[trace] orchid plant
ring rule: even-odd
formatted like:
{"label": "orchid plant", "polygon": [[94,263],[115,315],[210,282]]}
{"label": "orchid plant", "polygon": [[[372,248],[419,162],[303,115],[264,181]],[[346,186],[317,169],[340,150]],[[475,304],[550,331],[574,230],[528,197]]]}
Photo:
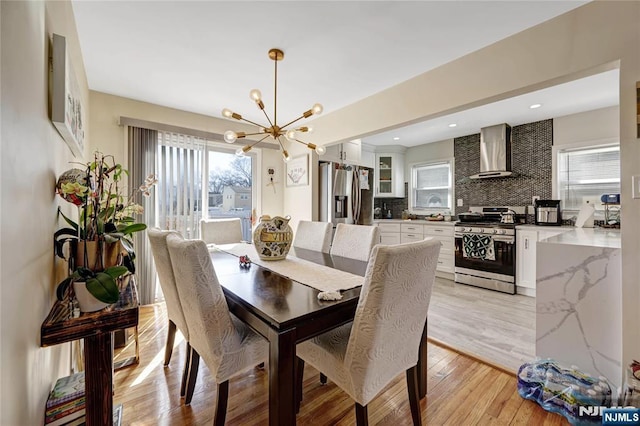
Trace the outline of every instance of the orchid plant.
{"label": "orchid plant", "polygon": [[[62,198],[78,207],[78,222],[74,221],[58,209],[59,213],[69,226],[55,232],[55,254],[64,259],[64,246],[66,242],[79,242],[98,241],[98,250],[102,250],[105,243],[120,243],[126,254],[123,259],[124,266],[113,266],[100,271],[104,265],[99,265],[94,272],[86,267],[88,258],[87,245],[83,243],[84,267],[76,267],[71,275],[58,286],[58,298],[62,299],[69,284],[75,280],[86,280],[88,290],[97,298],[106,303],[114,303],[119,295],[115,279],[129,272],[136,272],[133,261],[135,257],[132,234],[146,229],[145,223],[136,223],[135,216],[143,213],[143,207],[134,201],[139,192],[144,196],[149,196],[151,188],[158,182],[154,175],[149,175],[140,186],[127,195],[123,195],[124,179],[128,175],[128,171],[115,161],[113,156],[95,152],[93,161],[83,165],[83,169],[74,168],[62,174],[57,182],[56,191]],[[93,280],[90,287],[89,280]]]}

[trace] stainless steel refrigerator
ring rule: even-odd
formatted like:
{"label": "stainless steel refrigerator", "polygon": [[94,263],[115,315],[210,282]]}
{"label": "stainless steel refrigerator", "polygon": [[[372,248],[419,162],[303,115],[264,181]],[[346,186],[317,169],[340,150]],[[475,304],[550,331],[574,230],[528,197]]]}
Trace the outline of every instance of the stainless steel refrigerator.
{"label": "stainless steel refrigerator", "polygon": [[334,226],[338,223],[373,225],[373,169],[330,162],[319,162],[320,169],[319,196],[319,221],[332,222]]}

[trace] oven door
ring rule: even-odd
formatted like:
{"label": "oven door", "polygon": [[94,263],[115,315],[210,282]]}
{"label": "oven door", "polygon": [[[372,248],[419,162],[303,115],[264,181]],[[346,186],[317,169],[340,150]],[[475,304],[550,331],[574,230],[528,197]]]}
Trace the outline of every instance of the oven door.
{"label": "oven door", "polygon": [[[515,277],[516,249],[515,240],[515,236],[495,235],[484,235],[492,238],[493,251],[493,255],[484,258],[474,257],[465,252],[463,248],[463,233],[455,232],[455,267],[486,272],[492,274],[496,274]],[[481,234],[467,234],[465,235],[483,235]]]}

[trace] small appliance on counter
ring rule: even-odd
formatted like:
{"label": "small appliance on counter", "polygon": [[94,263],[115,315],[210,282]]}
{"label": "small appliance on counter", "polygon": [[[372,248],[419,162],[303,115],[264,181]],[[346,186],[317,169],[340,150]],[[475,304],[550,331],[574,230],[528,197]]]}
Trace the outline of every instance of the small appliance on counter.
{"label": "small appliance on counter", "polygon": [[535,225],[561,226],[562,222],[560,206],[560,200],[535,200]]}

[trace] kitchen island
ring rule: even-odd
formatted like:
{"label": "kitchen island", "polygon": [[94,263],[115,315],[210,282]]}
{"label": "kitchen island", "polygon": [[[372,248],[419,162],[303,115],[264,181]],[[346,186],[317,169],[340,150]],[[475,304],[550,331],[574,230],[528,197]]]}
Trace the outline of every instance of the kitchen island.
{"label": "kitchen island", "polygon": [[606,377],[614,387],[620,387],[622,380],[622,358],[621,307],[622,303],[621,280],[621,249],[620,230],[593,228],[578,228],[537,242],[536,283],[536,357],[552,358],[567,366],[574,365],[590,375]]}

